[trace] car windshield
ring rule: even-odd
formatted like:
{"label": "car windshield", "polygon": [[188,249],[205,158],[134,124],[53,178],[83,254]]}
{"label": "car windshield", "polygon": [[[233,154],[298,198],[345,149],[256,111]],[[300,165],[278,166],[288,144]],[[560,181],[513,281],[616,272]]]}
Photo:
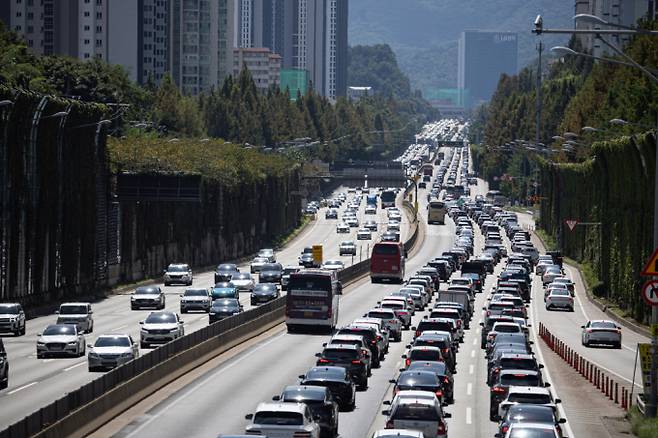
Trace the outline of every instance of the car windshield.
{"label": "car windshield", "polygon": [[156,295],[160,294],[160,290],[156,288],[139,288],[134,292],[137,294],[152,294]]}
{"label": "car windshield", "polygon": [[220,271],[234,272],[238,270],[237,269],[236,265],[230,264],[222,264],[221,266],[220,264],[217,270]]}
{"label": "car windshield", "polygon": [[520,327],[518,325],[514,324],[497,324],[494,326],[494,330],[498,333],[517,333],[521,331]]}
{"label": "car windshield", "polygon": [[18,314],[20,310],[20,306],[19,305],[11,304],[0,304],[0,314]]}
{"label": "car windshield", "polygon": [[257,257],[251,262],[254,263],[267,263],[268,261],[268,259],[263,257]]}
{"label": "car windshield", "polygon": [[[368,313],[368,317],[372,318],[389,319],[394,318],[395,316],[389,313],[377,311],[372,311]],[[389,304],[392,306],[395,304]]]}
{"label": "car windshield", "polygon": [[438,375],[444,375],[446,370],[446,365],[444,362],[434,361],[413,361],[409,366],[406,371],[430,371]]}
{"label": "car windshield", "polygon": [[507,422],[529,422],[552,423],[555,421],[555,415],[553,409],[554,408],[541,406],[522,406],[518,405],[510,407],[507,413]]}
{"label": "car windshield", "polygon": [[282,271],[282,265],[277,263],[269,263],[262,266],[261,271]]}
{"label": "car windshield", "polygon": [[284,390],[281,397],[281,400],[284,401],[296,402],[301,401],[306,403],[314,401],[320,402],[324,401],[325,397],[325,393],[326,389],[322,388],[316,388],[308,387],[301,390],[294,389],[288,390]]}
{"label": "car windshield", "polygon": [[239,280],[250,280],[251,278],[251,277],[250,273],[240,273],[233,276],[232,281]]}
{"label": "car windshield", "polygon": [[234,299],[225,299],[221,300],[215,300],[212,305],[213,308],[226,308],[224,307],[238,308],[239,304],[238,300]]}
{"label": "car windshield", "polygon": [[395,420],[405,420],[428,421],[437,421],[440,419],[437,410],[432,406],[426,404],[412,403],[407,404],[405,403],[397,406],[391,417]]}
{"label": "car windshield", "polygon": [[340,261],[334,260],[330,260],[326,262],[325,261],[325,266],[342,266],[343,263]]}
{"label": "car windshield", "polygon": [[354,246],[354,242],[350,241],[345,241],[341,243],[341,246]]}
{"label": "car windshield", "polygon": [[434,372],[411,372],[407,371],[400,374],[397,381],[397,385],[399,386],[403,385],[408,386],[417,386],[421,385],[428,386],[434,386],[438,385],[438,378]]}
{"label": "car windshield", "polygon": [[559,266],[554,265],[550,265],[546,267],[546,270],[550,272],[560,273],[560,269]]}
{"label": "car windshield", "polygon": [[87,306],[83,305],[69,305],[63,306],[65,305],[61,306],[60,307],[60,314],[66,315],[77,314],[87,314],[88,309]]}
{"label": "car windshield", "polygon": [[257,285],[256,284],[254,291],[257,292],[267,292],[274,293],[277,289],[277,288],[275,284],[267,284],[261,283]]}
{"label": "car windshield", "polygon": [[513,393],[508,395],[508,401],[513,402],[533,404],[546,404],[551,403],[551,397],[547,394]]}
{"label": "car windshield", "polygon": [[322,356],[325,358],[335,360],[351,360],[357,358],[357,351],[353,349],[338,349],[328,348],[323,351]]}
{"label": "car windshield", "polygon": [[553,429],[537,428],[522,427],[512,429],[509,435],[508,434],[509,438],[554,438],[556,437],[555,433]]}
{"label": "car windshield", "polygon": [[617,329],[617,327],[615,323],[607,321],[596,321],[591,323],[591,327],[593,328],[606,329]]}
{"label": "car windshield", "polygon": [[441,360],[441,355],[440,351],[427,349],[415,349],[410,352],[410,359],[415,360],[428,360],[432,361],[437,360]]}
{"label": "car windshield", "polygon": [[531,375],[522,373],[514,374],[509,373],[501,375],[500,379],[501,385],[516,386],[539,386],[539,379],[537,375]]}
{"label": "car windshield", "polygon": [[173,313],[151,313],[145,320],[146,323],[156,324],[175,323],[177,319]]}
{"label": "car windshield", "polygon": [[518,358],[501,358],[500,363],[502,368],[510,369],[514,369],[535,370],[537,367],[536,363],[534,359]]}
{"label": "car windshield", "polygon": [[376,244],[373,249],[373,254],[376,255],[398,255],[399,253],[399,248],[397,245],[391,244],[386,245],[380,244]]}
{"label": "car windshield", "polygon": [[191,289],[185,291],[185,296],[207,296],[208,294],[208,292],[204,289]]}
{"label": "car windshield", "polygon": [[169,266],[167,269],[168,272],[186,272],[188,269],[188,267],[184,265],[169,265]]}
{"label": "car windshield", "polygon": [[556,288],[551,290],[550,295],[565,296],[570,296],[569,290]]}
{"label": "car windshield", "polygon": [[283,412],[279,411],[277,412],[262,411],[256,413],[253,420],[254,424],[287,426],[296,425],[303,425],[303,416],[301,413],[293,412]]}
{"label": "car windshield", "polygon": [[124,336],[102,336],[97,339],[94,345],[96,347],[130,347],[131,345],[129,338]]}
{"label": "car windshield", "polygon": [[75,335],[76,331],[75,330],[75,325],[53,325],[48,327],[47,327],[43,334],[45,336],[70,335]]}
{"label": "car windshield", "polygon": [[346,372],[344,368],[336,367],[328,367],[324,368],[314,368],[309,371],[306,376],[306,379],[311,380],[326,379],[330,379],[341,380],[345,378],[345,374]]}

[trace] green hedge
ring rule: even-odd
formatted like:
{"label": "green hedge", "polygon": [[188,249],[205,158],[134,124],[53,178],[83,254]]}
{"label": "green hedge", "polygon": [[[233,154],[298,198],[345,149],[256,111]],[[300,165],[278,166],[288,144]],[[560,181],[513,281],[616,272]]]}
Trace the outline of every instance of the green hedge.
{"label": "green hedge", "polygon": [[[540,227],[555,238],[566,255],[582,263],[588,263],[598,268],[599,284],[591,285],[597,295],[606,295],[624,309],[632,312],[635,318],[642,321],[650,314],[650,310],[640,297],[640,287],[644,279],[639,275],[653,247],[654,183],[655,173],[655,139],[651,133],[635,137],[624,137],[617,140],[595,143],[592,148],[593,158],[579,164],[556,164],[543,161],[540,167],[543,202],[541,206]],[[601,226],[578,226],[571,232],[564,222],[570,218],[582,222],[600,222]]]}

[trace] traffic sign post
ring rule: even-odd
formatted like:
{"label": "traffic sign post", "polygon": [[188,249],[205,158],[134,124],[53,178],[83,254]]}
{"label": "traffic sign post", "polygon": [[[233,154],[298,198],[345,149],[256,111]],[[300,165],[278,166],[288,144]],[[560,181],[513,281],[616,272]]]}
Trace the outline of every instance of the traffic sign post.
{"label": "traffic sign post", "polygon": [[575,230],[574,229],[578,224],[578,220],[575,220],[569,219],[565,221],[570,230],[571,231]]}
{"label": "traffic sign post", "polygon": [[313,245],[312,250],[313,258],[315,263],[319,265],[321,265],[323,261],[323,246],[321,245]]}
{"label": "traffic sign post", "polygon": [[646,276],[658,276],[658,248],[657,247],[649,259],[642,272],[641,275]]}
{"label": "traffic sign post", "polygon": [[[658,306],[658,280],[653,280],[645,283],[642,288],[642,297],[647,304],[651,306]],[[652,337],[656,335],[652,333]],[[655,333],[658,334],[658,331]]]}

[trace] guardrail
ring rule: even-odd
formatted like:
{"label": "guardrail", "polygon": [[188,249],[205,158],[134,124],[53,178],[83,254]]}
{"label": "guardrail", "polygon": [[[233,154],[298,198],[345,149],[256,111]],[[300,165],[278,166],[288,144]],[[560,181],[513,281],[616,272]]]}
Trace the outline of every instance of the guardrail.
{"label": "guardrail", "polygon": [[550,348],[564,360],[612,401],[626,411],[630,410],[633,403],[631,390],[617,382],[597,366],[584,358],[567,344],[555,336],[540,322],[539,327],[539,335],[546,344]]}
{"label": "guardrail", "polygon": [[[256,336],[283,321],[285,310],[285,296],[269,303],[217,322],[159,347],[134,360],[112,370],[29,415],[0,432],[0,438],[25,438],[35,436],[47,438],[84,436],[133,405],[197,366],[246,340]],[[360,277],[369,271],[370,262],[369,258],[339,271],[338,277],[341,282],[346,282]],[[409,250],[415,245],[418,235],[418,219],[411,223],[414,229],[411,235],[404,243],[404,249]]]}

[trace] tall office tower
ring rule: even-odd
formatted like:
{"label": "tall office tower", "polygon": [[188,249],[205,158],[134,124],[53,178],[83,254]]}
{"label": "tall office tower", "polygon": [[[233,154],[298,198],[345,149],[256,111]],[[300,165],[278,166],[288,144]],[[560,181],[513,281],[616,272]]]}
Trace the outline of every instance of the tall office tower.
{"label": "tall office tower", "polygon": [[232,56],[234,44],[233,31],[233,21],[229,18],[234,16],[235,7],[240,7],[239,0],[170,0],[171,4],[170,13],[170,67],[175,81],[184,93],[194,95],[211,88],[220,86],[227,75],[231,74],[233,65]]}
{"label": "tall office tower", "polygon": [[321,94],[332,99],[346,94],[348,0],[298,0],[298,14],[297,35],[294,41],[297,54],[293,62],[293,67],[308,71],[310,80],[314,89]]}
{"label": "tall office tower", "polygon": [[[637,25],[638,19],[647,18],[655,19],[658,7],[655,0],[576,0],[574,8],[576,14],[587,14],[594,15],[608,22],[632,27]],[[582,45],[584,50],[596,56],[611,55],[612,50],[599,40],[592,35],[578,35],[579,39]],[[618,36],[610,35],[604,37],[609,42],[621,48],[631,40],[629,35],[620,35]],[[606,27],[580,21],[575,21],[575,27],[579,29],[597,29]]]}
{"label": "tall office tower", "polygon": [[472,30],[463,32],[459,41],[458,54],[458,87],[462,93],[464,108],[471,108],[483,102],[489,101],[497,86],[501,74],[516,74],[518,67],[518,55],[517,34],[510,32],[496,32]]}

